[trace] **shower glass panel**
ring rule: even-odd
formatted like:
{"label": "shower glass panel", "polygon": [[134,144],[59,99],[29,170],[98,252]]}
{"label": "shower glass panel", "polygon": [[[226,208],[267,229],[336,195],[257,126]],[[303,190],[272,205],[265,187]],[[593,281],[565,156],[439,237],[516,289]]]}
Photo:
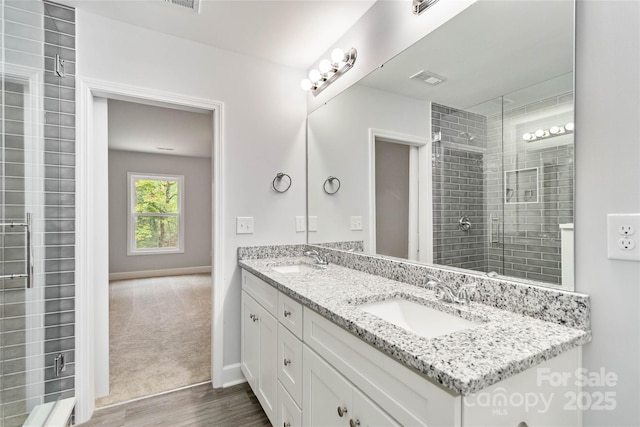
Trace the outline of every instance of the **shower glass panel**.
{"label": "shower glass panel", "polygon": [[[434,263],[550,283],[572,290],[573,218],[573,129],[573,74],[569,73],[474,106],[461,108],[432,103],[433,173]],[[568,259],[563,270],[563,256]]]}
{"label": "shower glass panel", "polygon": [[70,251],[52,238],[61,227],[61,212],[60,164],[60,148],[63,140],[60,109],[62,84],[58,75],[54,74],[55,60],[61,49],[54,39],[56,32],[55,22],[63,8],[52,3],[37,1],[0,0],[2,62],[0,72],[2,91],[1,115],[0,238],[0,426],[42,425],[59,399],[73,395],[73,376],[70,383],[63,380],[73,371],[73,343],[64,342],[65,335],[73,333],[73,304],[66,303],[71,316],[60,312],[60,285],[65,279],[62,270],[73,270],[64,254],[73,261],[73,240]]}

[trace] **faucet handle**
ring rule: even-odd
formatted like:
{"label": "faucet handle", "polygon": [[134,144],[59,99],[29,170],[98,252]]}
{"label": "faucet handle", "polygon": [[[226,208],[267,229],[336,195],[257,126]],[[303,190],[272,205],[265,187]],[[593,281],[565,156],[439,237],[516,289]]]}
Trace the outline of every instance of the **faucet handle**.
{"label": "faucet handle", "polygon": [[458,290],[457,294],[457,298],[462,301],[466,303],[468,303],[470,298],[475,294],[477,288],[477,284],[476,283],[473,283],[469,284],[465,284],[461,286]]}

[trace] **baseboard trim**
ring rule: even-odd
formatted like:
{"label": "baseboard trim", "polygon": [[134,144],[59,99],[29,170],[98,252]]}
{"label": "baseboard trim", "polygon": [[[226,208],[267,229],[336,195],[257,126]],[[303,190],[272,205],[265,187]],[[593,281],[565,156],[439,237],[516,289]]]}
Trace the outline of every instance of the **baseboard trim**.
{"label": "baseboard trim", "polygon": [[223,368],[223,388],[232,386],[246,382],[246,380],[242,372],[240,363],[234,363],[236,364],[225,365]]}
{"label": "baseboard trim", "polygon": [[194,274],[202,274],[211,273],[211,266],[201,266],[197,267],[175,268],[170,269],[152,270],[127,272],[109,273],[109,281],[119,280],[123,280],[143,278],[160,277]]}

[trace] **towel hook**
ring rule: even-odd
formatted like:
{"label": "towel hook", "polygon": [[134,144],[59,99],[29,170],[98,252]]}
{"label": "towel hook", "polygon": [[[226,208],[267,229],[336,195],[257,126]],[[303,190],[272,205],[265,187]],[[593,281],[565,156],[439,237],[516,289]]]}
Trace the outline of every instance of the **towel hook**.
{"label": "towel hook", "polygon": [[[273,190],[279,193],[283,193],[287,191],[288,191],[292,184],[292,180],[290,176],[287,174],[282,172],[278,172],[272,182],[272,186]],[[279,183],[285,176],[288,180],[288,184],[285,189],[281,189],[277,188],[276,183]]]}
{"label": "towel hook", "polygon": [[[325,193],[331,195],[335,194],[339,191],[341,184],[340,180],[336,177],[332,176],[329,176],[325,181],[323,185],[323,189]],[[337,181],[337,188],[333,191],[328,191],[327,188],[327,184],[333,185],[333,181]]]}

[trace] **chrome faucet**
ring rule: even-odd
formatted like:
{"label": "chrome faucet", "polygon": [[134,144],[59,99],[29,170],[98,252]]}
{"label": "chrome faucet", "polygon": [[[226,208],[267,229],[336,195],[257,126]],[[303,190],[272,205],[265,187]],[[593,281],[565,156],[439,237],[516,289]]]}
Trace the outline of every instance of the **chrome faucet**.
{"label": "chrome faucet", "polygon": [[328,262],[320,256],[318,252],[315,250],[304,251],[304,255],[313,259],[316,264],[321,265],[328,265]]}
{"label": "chrome faucet", "polygon": [[434,276],[428,275],[427,289],[433,290],[437,298],[443,301],[458,304],[468,304],[472,295],[477,287],[476,284],[467,284],[463,285],[456,291],[450,286],[444,283]]}

